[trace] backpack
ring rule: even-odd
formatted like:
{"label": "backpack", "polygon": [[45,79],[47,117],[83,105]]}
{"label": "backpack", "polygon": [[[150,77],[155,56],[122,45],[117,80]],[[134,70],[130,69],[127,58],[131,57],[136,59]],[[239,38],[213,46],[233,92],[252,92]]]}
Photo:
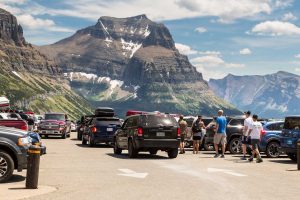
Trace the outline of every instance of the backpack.
{"label": "backpack", "polygon": [[195,132],[202,132],[201,128],[199,127],[200,123],[201,122],[197,120],[197,122],[196,120],[194,124],[193,122],[192,131]]}

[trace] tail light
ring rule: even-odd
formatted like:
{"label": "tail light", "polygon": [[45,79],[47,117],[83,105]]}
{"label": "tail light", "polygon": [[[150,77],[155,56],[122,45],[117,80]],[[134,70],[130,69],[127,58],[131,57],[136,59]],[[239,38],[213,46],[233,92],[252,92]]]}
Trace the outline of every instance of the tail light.
{"label": "tail light", "polygon": [[138,131],[138,136],[143,136],[143,129],[142,128],[138,128],[137,133]]}
{"label": "tail light", "polygon": [[21,130],[28,131],[28,127],[27,124],[25,124],[21,126]]}
{"label": "tail light", "polygon": [[261,131],[261,136],[264,136],[266,133],[266,131],[264,130]]}
{"label": "tail light", "polygon": [[98,132],[97,131],[97,128],[95,126],[91,128],[91,132],[94,133]]}
{"label": "tail light", "polygon": [[181,136],[180,129],[181,128],[177,128],[177,136],[180,137]]}

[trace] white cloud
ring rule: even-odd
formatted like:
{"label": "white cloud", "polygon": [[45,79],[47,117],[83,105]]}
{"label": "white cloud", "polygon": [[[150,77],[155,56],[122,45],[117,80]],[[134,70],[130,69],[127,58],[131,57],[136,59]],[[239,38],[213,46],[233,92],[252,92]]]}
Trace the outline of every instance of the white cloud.
{"label": "white cloud", "polygon": [[204,27],[198,27],[194,30],[199,33],[203,33],[207,32],[207,29]]}
{"label": "white cloud", "polygon": [[289,22],[275,21],[267,21],[260,23],[253,27],[251,31],[253,33],[260,35],[269,35],[273,36],[290,35],[300,35],[300,27],[297,26]]}
{"label": "white cloud", "polygon": [[296,73],[297,72],[300,72],[300,68],[295,68]]}
{"label": "white cloud", "polygon": [[298,19],[297,17],[290,12],[285,14],[284,14],[282,18],[283,21],[294,21]]}
{"label": "white cloud", "polygon": [[204,55],[206,56],[202,56],[191,59],[191,61],[195,66],[203,68],[242,68],[246,66],[244,64],[230,63],[225,62],[220,56],[221,55]]}
{"label": "white cloud", "polygon": [[175,47],[179,50],[180,53],[186,55],[190,55],[197,54],[197,51],[192,49],[190,46],[178,43],[175,43]]}
{"label": "white cloud", "polygon": [[221,55],[221,52],[217,51],[199,51],[198,54],[203,55],[212,55],[217,56]]}
{"label": "white cloud", "polygon": [[291,6],[294,1],[295,0],[276,0],[275,3],[275,7],[278,8],[284,9],[285,8]]}
{"label": "white cloud", "polygon": [[252,54],[252,51],[248,48],[243,48],[245,49],[241,49],[239,53],[242,55],[248,55]]}
{"label": "white cloud", "polygon": [[296,54],[298,55],[295,55],[295,58],[300,58],[300,54]]}
{"label": "white cloud", "polygon": [[[111,16],[113,12],[114,17],[126,17],[141,14],[143,13],[148,15],[150,19],[157,20],[170,20],[187,18],[213,16],[218,18],[220,22],[230,22],[240,18],[247,19],[262,14],[270,14],[275,6],[270,0],[189,0],[151,0],[153,1],[145,0],[115,0],[111,1],[107,0],[77,0],[75,4],[73,0],[65,0],[58,3],[65,9],[55,8],[43,8],[37,3],[28,2],[28,6],[24,6],[22,9],[28,13],[36,15],[43,14],[68,16],[88,19],[94,21],[101,16]],[[3,3],[4,4],[13,6],[12,1]],[[13,0],[13,2],[17,2],[17,0]],[[166,12],[166,7],[169,10]],[[27,0],[21,0],[25,2]]]}
{"label": "white cloud", "polygon": [[55,22],[52,20],[46,19],[36,18],[31,15],[27,14],[25,14],[17,16],[17,18],[19,22],[22,26],[27,28],[33,30],[43,29],[55,32],[74,32],[74,30],[62,27],[56,26]]}

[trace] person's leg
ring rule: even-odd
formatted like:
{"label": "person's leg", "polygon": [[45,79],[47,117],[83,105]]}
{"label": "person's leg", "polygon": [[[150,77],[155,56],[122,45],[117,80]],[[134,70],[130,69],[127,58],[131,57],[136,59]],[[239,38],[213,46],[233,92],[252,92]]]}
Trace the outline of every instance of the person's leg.
{"label": "person's leg", "polygon": [[197,140],[196,143],[196,154],[198,154],[199,148],[199,140]]}
{"label": "person's leg", "polygon": [[225,156],[226,144],[226,135],[222,135],[221,139],[222,151],[222,158],[226,157]]}
{"label": "person's leg", "polygon": [[181,155],[183,153],[182,146],[182,142],[180,140],[180,145],[179,146]]}
{"label": "person's leg", "polygon": [[196,146],[196,142],[197,141],[193,140],[193,154],[195,154]]}
{"label": "person's leg", "polygon": [[219,147],[218,146],[219,144],[217,132],[214,136],[214,141],[215,155],[216,153],[215,157],[219,156],[218,155],[218,151]]}

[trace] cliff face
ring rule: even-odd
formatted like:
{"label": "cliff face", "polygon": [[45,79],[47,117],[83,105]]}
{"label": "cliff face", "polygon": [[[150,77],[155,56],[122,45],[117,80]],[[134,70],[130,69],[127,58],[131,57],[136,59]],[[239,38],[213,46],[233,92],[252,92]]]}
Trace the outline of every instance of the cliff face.
{"label": "cliff face", "polygon": [[22,27],[18,23],[16,17],[4,10],[0,8],[0,63],[2,68],[8,71],[18,71],[36,73],[51,74],[55,74],[59,73],[59,68],[51,61],[44,55],[42,54],[30,44],[26,42],[23,36],[23,31]]}
{"label": "cliff face", "polygon": [[211,114],[220,108],[237,113],[238,111],[229,104],[218,98],[210,91],[207,82],[203,80],[202,74],[197,71],[195,67],[191,65],[187,57],[180,54],[176,48],[172,37],[168,29],[162,24],[156,23],[150,20],[144,15],[134,16],[136,17],[123,18],[101,17],[94,26],[91,26],[78,31],[72,36],[51,45],[40,47],[40,50],[55,60],[62,68],[66,76],[70,79],[73,89],[85,96],[95,105],[107,105],[119,108],[122,112],[128,109],[159,110],[167,112],[174,112],[194,114],[198,113]]}
{"label": "cliff face", "polygon": [[239,76],[229,75],[223,79],[217,80],[210,79],[209,84],[215,94],[236,106],[240,109],[249,110],[264,117],[268,117],[281,118],[287,115],[294,115],[299,114],[300,110],[299,103],[300,105],[300,76],[282,71],[277,73],[263,76]]}

